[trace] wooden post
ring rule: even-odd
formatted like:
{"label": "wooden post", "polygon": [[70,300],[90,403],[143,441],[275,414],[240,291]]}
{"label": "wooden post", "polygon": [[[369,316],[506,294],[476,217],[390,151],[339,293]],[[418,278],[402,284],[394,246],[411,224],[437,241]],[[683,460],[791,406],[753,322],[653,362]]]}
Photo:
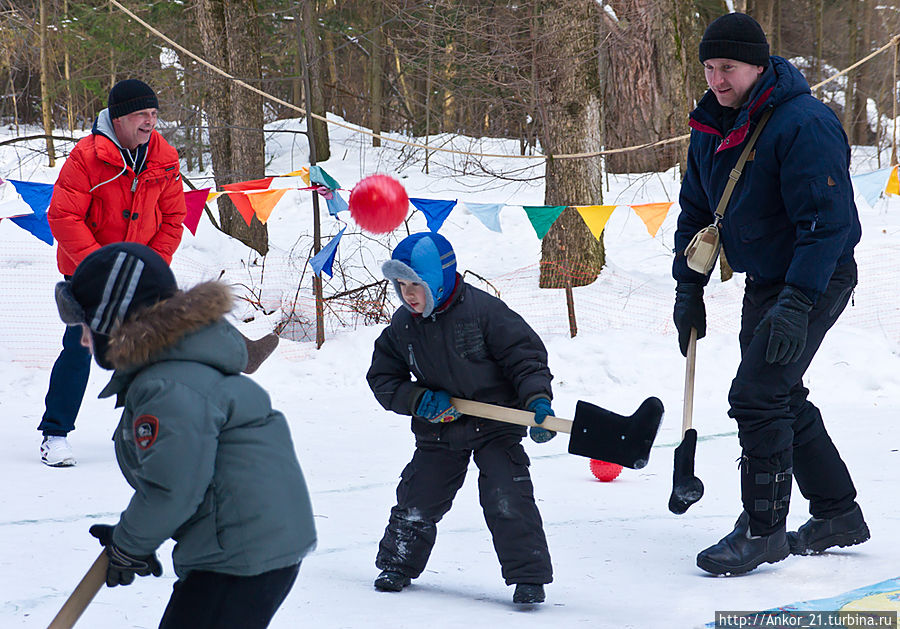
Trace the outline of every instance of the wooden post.
{"label": "wooden post", "polygon": [[575,337],[577,333],[577,326],[574,305],[574,299],[572,285],[571,281],[567,281],[565,288],[570,334],[571,337]]}
{"label": "wooden post", "polygon": [[[295,19],[297,23],[299,50],[303,73],[304,98],[307,120],[307,132],[310,166],[316,165],[316,147],[311,103],[312,101],[308,62],[305,46],[305,40],[299,11],[295,7]],[[314,274],[313,280],[316,314],[316,344],[318,350],[324,343],[324,324],[323,291],[321,276]],[[319,212],[319,202],[318,193],[312,191],[313,211],[313,251],[317,254],[321,249],[321,230]]]}

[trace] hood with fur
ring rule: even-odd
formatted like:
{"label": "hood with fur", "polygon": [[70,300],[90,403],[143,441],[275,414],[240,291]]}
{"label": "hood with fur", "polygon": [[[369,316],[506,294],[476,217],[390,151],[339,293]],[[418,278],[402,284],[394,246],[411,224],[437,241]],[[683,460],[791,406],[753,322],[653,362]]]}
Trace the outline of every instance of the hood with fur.
{"label": "hood with fur", "polygon": [[180,291],[173,296],[136,313],[114,329],[110,336],[106,358],[117,371],[131,371],[148,363],[163,360],[192,360],[212,365],[226,372],[239,373],[247,361],[246,347],[238,331],[222,317],[231,310],[233,301],[230,288],[219,282],[212,281],[200,284],[186,291]]}

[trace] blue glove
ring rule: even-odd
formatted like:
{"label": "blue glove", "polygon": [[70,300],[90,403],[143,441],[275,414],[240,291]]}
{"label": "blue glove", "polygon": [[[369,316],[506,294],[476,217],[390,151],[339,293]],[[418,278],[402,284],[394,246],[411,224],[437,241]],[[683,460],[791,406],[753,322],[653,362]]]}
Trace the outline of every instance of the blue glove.
{"label": "blue glove", "polygon": [[432,423],[442,423],[454,421],[462,415],[452,404],[450,400],[450,395],[445,391],[438,391],[426,390],[421,396],[417,405],[415,415],[424,419]]}
{"label": "blue glove", "polygon": [[805,348],[807,336],[808,314],[813,306],[812,301],[800,290],[788,285],[781,290],[775,304],[762,319],[753,333],[768,335],[766,358],[767,363],[776,363],[784,365],[797,361]]}
{"label": "blue glove", "polygon": [[106,582],[108,587],[114,587],[118,585],[130,585],[134,580],[135,576],[147,576],[152,575],[158,577],[162,575],[162,567],[154,553],[147,556],[134,556],[125,552],[113,543],[112,538],[114,527],[109,525],[98,525],[90,526],[89,532],[105,547],[108,560]]}
{"label": "blue glove", "polygon": [[[543,423],[547,416],[555,416],[549,400],[545,398],[537,398],[528,405],[528,410],[535,412],[535,422],[539,424]],[[529,431],[530,438],[537,443],[544,443],[556,436],[557,432],[538,427],[531,427]]]}

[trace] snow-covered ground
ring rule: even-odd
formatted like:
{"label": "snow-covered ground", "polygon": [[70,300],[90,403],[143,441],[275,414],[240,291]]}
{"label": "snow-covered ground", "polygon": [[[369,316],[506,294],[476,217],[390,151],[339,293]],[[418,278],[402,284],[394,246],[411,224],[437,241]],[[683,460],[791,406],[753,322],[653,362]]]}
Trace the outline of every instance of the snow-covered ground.
{"label": "snow-covered ground", "polygon": [[[872,207],[858,199],[864,227],[856,301],[828,337],[807,375],[808,387],[853,475],[873,537],[867,544],[814,557],[792,557],[736,578],[710,578],[695,566],[695,554],[730,531],[739,510],[736,427],[727,416],[726,392],[738,362],[737,331],[742,278],[709,288],[710,331],[698,348],[694,424],[701,436],[695,464],[707,494],[682,517],[668,512],[673,448],[679,443],[685,366],[670,319],[673,282],[669,274],[676,205],[654,239],[630,208],[615,210],[604,235],[611,273],[621,279],[597,289],[601,303],[622,312],[618,324],[592,323],[593,310],[582,310],[579,335],[571,339],[563,328],[548,332],[535,320],[550,353],[558,415],[570,417],[579,398],[628,414],[649,394],[662,398],[668,410],[648,467],[603,484],[592,479],[587,460],[566,454],[566,436],[543,445],[525,442],[556,573],[545,604],[529,610],[515,607],[503,582],[478,502],[475,466],[442,524],[427,571],[401,594],[375,592],[373,559],[394,497],[395,484],[414,447],[407,418],[382,411],[363,380],[379,325],[331,333],[320,351],[286,340],[255,375],[287,417],[312,496],[319,536],[318,550],[304,561],[298,582],[272,623],[272,628],[493,627],[697,628],[713,619],[715,610],[754,610],[825,597],[898,576],[900,521],[897,510],[900,433],[896,428],[900,399],[900,331],[896,324],[900,201],[882,199]],[[18,312],[0,314],[0,479],[0,627],[45,627],[101,549],[86,531],[93,522],[114,523],[132,493],[116,467],[110,436],[118,416],[110,400],[95,399],[109,375],[95,366],[75,432],[69,436],[79,464],[71,469],[51,469],[38,462],[38,426],[54,350],[22,356]],[[396,146],[372,150],[366,138],[333,129],[332,159],[322,166],[347,188],[376,170],[399,175],[411,196],[534,205],[544,202],[541,181],[513,182],[482,176],[454,176],[447,156],[433,155],[428,176],[419,159],[402,162]],[[0,302],[26,310],[35,338],[57,342],[63,327],[56,321],[51,288],[56,277],[53,250],[6,220],[0,222]],[[501,214],[503,234],[488,231],[474,216],[455,209],[441,231],[456,247],[460,266],[492,281],[538,263],[541,246],[520,207],[506,207]],[[131,587],[102,589],[78,625],[98,629],[156,627],[174,582],[169,542],[158,551],[166,572],[161,579],[140,578]],[[220,267],[249,259],[247,249],[216,231],[204,216],[196,237],[186,232],[173,266],[181,278],[214,277]],[[605,203],[645,203],[677,199],[677,176],[669,174],[611,177]],[[309,192],[286,198],[268,223],[276,250],[289,251],[311,231]],[[53,183],[56,173],[29,152],[4,146],[0,155],[0,177]],[[270,174],[287,173],[308,163],[303,136],[273,133],[268,139]],[[552,298],[531,283],[509,291],[510,304],[528,318],[530,308]],[[789,525],[795,528],[807,518],[805,502],[795,488]],[[260,336],[273,321],[259,316],[253,323],[238,322],[249,336]],[[523,161],[490,159],[485,164],[496,172],[523,168]],[[870,154],[855,151],[854,173],[876,169]],[[373,242],[367,264],[375,274],[387,250]],[[486,152],[514,153],[517,145],[475,141]],[[331,236],[340,228],[322,207],[323,233]],[[355,250],[363,240],[345,240],[338,257]],[[413,230],[425,229],[418,213],[409,221]],[[589,300],[585,289],[577,289],[576,306]],[[290,121],[269,128],[298,128]],[[626,300],[622,282],[633,287]]]}

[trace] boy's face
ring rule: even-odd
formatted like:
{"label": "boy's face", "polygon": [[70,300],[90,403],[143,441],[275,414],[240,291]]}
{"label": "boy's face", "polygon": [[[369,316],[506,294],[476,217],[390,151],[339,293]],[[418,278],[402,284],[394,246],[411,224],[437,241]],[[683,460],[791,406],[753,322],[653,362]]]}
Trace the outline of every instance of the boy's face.
{"label": "boy's face", "polygon": [[724,107],[739,108],[744,104],[759,77],[766,69],[762,66],[758,66],[735,60],[719,58],[705,60],[704,65],[705,77],[719,104]]}
{"label": "boy's face", "polygon": [[401,294],[405,302],[416,312],[420,314],[423,312],[426,306],[426,299],[425,286],[419,283],[402,280],[397,280],[401,290]]}

